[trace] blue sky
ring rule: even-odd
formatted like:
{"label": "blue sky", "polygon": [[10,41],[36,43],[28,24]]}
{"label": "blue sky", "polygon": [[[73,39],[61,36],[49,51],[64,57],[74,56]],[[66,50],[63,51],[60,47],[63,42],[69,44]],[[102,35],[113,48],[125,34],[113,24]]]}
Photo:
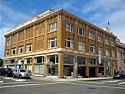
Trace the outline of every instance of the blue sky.
{"label": "blue sky", "polygon": [[[125,0],[0,0],[0,58],[3,58],[4,48],[4,36],[7,32],[7,31],[21,23],[31,18],[32,17],[37,15],[49,9],[56,10],[60,9],[61,7],[65,10],[87,21],[100,27],[105,27],[107,26],[110,28],[111,32],[117,36],[121,41],[121,42],[125,43],[125,5]],[[109,27],[107,24],[107,21],[111,22],[110,23]]]}

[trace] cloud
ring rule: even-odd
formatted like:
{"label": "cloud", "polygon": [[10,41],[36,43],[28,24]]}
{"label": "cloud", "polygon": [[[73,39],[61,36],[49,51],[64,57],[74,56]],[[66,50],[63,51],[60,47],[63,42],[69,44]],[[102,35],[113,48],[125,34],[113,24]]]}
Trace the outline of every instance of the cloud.
{"label": "cloud", "polygon": [[68,0],[64,2],[60,1],[61,2],[57,1],[56,1],[54,5],[53,3],[51,7],[53,8],[51,9],[58,10],[60,8],[67,9],[71,9],[76,11],[80,10],[78,8],[73,6],[73,5],[75,1],[73,0]]}
{"label": "cloud", "polygon": [[30,18],[30,16],[21,12],[17,11],[15,10],[17,9],[13,9],[8,6],[4,5],[6,4],[1,4],[0,11],[1,9],[1,18],[0,23],[1,21],[0,32],[0,58],[3,58],[4,52],[4,42],[5,44],[4,36],[7,32],[7,31],[11,29],[20,23],[21,23],[29,18]]}

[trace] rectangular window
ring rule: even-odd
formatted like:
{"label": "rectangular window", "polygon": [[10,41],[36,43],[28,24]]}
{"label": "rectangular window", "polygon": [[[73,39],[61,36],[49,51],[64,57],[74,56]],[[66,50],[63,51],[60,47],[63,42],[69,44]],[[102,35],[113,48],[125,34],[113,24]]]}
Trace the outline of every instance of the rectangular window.
{"label": "rectangular window", "polygon": [[98,55],[103,56],[103,49],[102,48],[98,48]]}
{"label": "rectangular window", "polygon": [[115,51],[112,51],[112,57],[115,57]]}
{"label": "rectangular window", "polygon": [[105,39],[105,44],[109,45],[109,39]]}
{"label": "rectangular window", "polygon": [[32,44],[28,44],[27,47],[27,52],[32,52]]}
{"label": "rectangular window", "polygon": [[48,65],[51,61],[52,64],[57,64],[58,62],[58,55],[51,55],[47,56]]}
{"label": "rectangular window", "polygon": [[10,55],[9,54],[9,49],[7,49],[6,52],[6,56]]}
{"label": "rectangular window", "polygon": [[27,58],[26,60],[27,64],[33,63],[32,62],[32,58]]}
{"label": "rectangular window", "polygon": [[84,30],[80,28],[78,28],[78,35],[84,36]]}
{"label": "rectangular window", "polygon": [[57,39],[55,38],[49,38],[49,42],[48,40],[49,44],[48,42],[48,48],[53,48],[57,46]]}
{"label": "rectangular window", "polygon": [[115,47],[115,42],[113,41],[111,41],[111,46]]}
{"label": "rectangular window", "polygon": [[54,22],[50,24],[49,27],[49,32],[52,32],[57,30],[56,22]]}
{"label": "rectangular window", "polygon": [[94,40],[95,39],[94,34],[93,32],[89,32],[89,38]]}
{"label": "rectangular window", "polygon": [[106,49],[106,56],[110,56],[110,52],[109,49]]}
{"label": "rectangular window", "polygon": [[12,50],[11,54],[13,55],[16,54],[16,48],[12,48],[11,52]]}
{"label": "rectangular window", "polygon": [[66,31],[73,32],[72,29],[72,25],[68,23],[66,25]]}
{"label": "rectangular window", "polygon": [[7,40],[6,45],[9,46],[10,44],[10,40]]}
{"label": "rectangular window", "polygon": [[91,45],[89,47],[89,52],[94,53],[95,53],[95,46]]}
{"label": "rectangular window", "polygon": [[78,44],[78,50],[85,51],[85,44],[83,42],[79,41]]}
{"label": "rectangular window", "polygon": [[95,65],[96,63],[96,59],[92,58],[90,58],[89,61],[90,65]]}
{"label": "rectangular window", "polygon": [[23,53],[23,46],[20,46],[18,49],[18,53],[20,54]]}
{"label": "rectangular window", "polygon": [[35,57],[35,63],[44,63],[44,56],[38,56],[40,57]]}
{"label": "rectangular window", "polygon": [[98,35],[98,42],[102,42],[102,36],[100,35]]}
{"label": "rectangular window", "polygon": [[86,58],[84,57],[83,57],[78,56],[77,59],[78,64],[84,64],[85,66],[86,62]]}
{"label": "rectangular window", "polygon": [[64,63],[67,64],[73,64],[74,62],[74,56],[72,55],[64,55]]}
{"label": "rectangular window", "polygon": [[73,42],[70,38],[66,38],[66,40],[64,41],[66,41],[65,45],[67,46],[65,47],[72,48],[73,48]]}

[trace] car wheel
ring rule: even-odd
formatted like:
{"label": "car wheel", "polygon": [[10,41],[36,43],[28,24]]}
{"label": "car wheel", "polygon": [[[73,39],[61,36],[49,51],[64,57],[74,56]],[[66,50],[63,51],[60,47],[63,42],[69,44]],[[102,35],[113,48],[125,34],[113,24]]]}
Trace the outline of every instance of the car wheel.
{"label": "car wheel", "polygon": [[20,80],[22,77],[20,74],[19,76]]}

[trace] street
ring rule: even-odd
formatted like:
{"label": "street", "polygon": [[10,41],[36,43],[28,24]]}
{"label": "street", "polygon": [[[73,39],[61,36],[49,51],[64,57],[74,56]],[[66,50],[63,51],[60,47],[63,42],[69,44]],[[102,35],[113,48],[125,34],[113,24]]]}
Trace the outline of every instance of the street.
{"label": "street", "polygon": [[67,82],[44,82],[31,79],[21,79],[9,77],[6,77],[0,76],[0,81],[3,81],[3,84],[0,85],[0,93],[3,94],[34,94],[124,94],[125,92],[125,79],[114,79],[108,80],[92,81],[83,81]]}

